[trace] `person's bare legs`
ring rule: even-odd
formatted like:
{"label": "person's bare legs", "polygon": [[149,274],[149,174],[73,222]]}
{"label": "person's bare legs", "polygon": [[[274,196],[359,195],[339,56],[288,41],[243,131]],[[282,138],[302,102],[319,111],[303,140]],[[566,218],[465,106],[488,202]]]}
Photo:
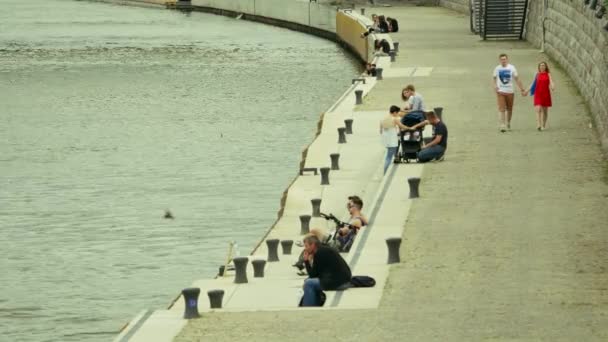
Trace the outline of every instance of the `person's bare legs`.
{"label": "person's bare legs", "polygon": [[501,132],[505,132],[506,128],[506,100],[504,95],[500,94],[497,93],[498,116],[499,120],[499,127]]}
{"label": "person's bare legs", "polygon": [[542,111],[541,106],[535,106],[536,119],[537,125],[537,130],[540,132],[543,126],[542,121],[542,115],[543,115]]}
{"label": "person's bare legs", "polygon": [[511,121],[513,112],[514,94],[509,94],[505,96],[506,112],[506,126],[509,131],[511,128]]}
{"label": "person's bare legs", "polygon": [[547,119],[548,121],[548,107],[542,107],[542,128],[543,130],[546,129]]}

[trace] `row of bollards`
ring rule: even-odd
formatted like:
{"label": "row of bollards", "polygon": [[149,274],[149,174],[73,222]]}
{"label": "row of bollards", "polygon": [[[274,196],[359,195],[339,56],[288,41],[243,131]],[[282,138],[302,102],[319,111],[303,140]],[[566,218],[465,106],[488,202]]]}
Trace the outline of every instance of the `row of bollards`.
{"label": "row of bollards", "polygon": [[[198,300],[200,293],[200,288],[187,288],[182,290],[182,294],[185,302],[184,319],[191,319],[200,317],[198,309]],[[400,249],[402,238],[387,238],[386,242],[388,249],[388,257],[387,264],[400,263]],[[235,278],[234,282],[238,284],[248,283],[246,268],[249,258],[245,257],[238,257],[233,259],[235,267]],[[207,291],[211,309],[218,309],[222,308],[224,290],[218,289]],[[266,262],[265,260],[257,259],[252,261],[254,272],[254,277],[264,277],[264,269]],[[280,242],[282,243],[284,254],[291,254],[292,240],[285,240]],[[267,244],[274,247],[273,253],[269,247],[269,260],[271,254],[276,256],[276,246],[278,246],[278,239],[266,240]],[[273,242],[270,244],[267,242],[271,241]]]}
{"label": "row of bollards", "polygon": [[[185,302],[184,318],[187,319],[197,318],[201,316],[200,315],[198,309],[198,300],[200,293],[200,288],[187,288],[182,290],[182,294]],[[220,289],[215,289],[207,292],[210,304],[210,308],[215,309],[222,308],[222,304],[224,293],[224,291]]]}
{"label": "row of bollards", "polygon": [[[281,244],[284,255],[292,255],[293,240],[266,239],[268,252],[268,256],[267,260],[257,259],[253,260],[252,264],[254,272],[254,277],[264,277],[264,270],[267,262],[279,262],[278,246]],[[184,319],[196,318],[200,316],[198,310],[198,298],[200,294],[200,288],[189,288],[182,290],[185,303]],[[300,234],[303,235],[310,233],[310,222],[312,217],[320,217],[321,213],[320,206],[323,199],[317,198],[311,199],[312,215],[299,215],[301,225]],[[248,257],[237,257],[233,259],[235,271],[234,284],[241,284],[248,283],[247,272]],[[403,239],[397,237],[386,239],[388,254],[387,264],[400,263],[400,247]],[[224,294],[224,290],[216,289],[207,292],[209,299],[211,308],[221,308]],[[419,188],[421,179],[417,177],[408,178],[409,192],[409,199],[420,197]],[[346,126],[338,130],[340,137],[345,140],[345,136],[347,129],[352,134],[352,119],[345,120]],[[329,167],[320,168],[322,180],[320,184],[324,185],[329,184]],[[332,165],[331,170],[339,170],[339,153],[334,153],[330,155]],[[439,107],[434,109],[437,115],[440,116],[443,108]],[[225,272],[223,265],[220,269],[220,276]]]}

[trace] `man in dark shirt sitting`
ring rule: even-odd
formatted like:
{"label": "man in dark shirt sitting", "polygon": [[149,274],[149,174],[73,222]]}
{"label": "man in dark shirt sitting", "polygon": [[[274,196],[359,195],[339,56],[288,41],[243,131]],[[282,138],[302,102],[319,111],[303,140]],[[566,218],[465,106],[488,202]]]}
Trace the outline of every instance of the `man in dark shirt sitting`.
{"label": "man in dark shirt sitting", "polygon": [[397,20],[393,18],[387,17],[387,22],[388,20],[390,32],[398,32],[399,29],[398,22]]}
{"label": "man in dark shirt sitting", "polygon": [[304,259],[309,278],[304,281],[304,293],[302,301],[302,306],[320,306],[319,300],[321,291],[326,290],[335,290],[345,284],[350,282],[352,276],[349,266],[336,250],[330,247],[322,245],[316,236],[307,236],[304,240]]}
{"label": "man in dark shirt sitting", "polygon": [[433,111],[425,112],[426,119],[426,123],[433,125],[433,137],[432,141],[424,145],[418,153],[418,162],[424,163],[433,160],[442,160],[447,147],[448,134],[448,130],[446,126],[437,116]]}

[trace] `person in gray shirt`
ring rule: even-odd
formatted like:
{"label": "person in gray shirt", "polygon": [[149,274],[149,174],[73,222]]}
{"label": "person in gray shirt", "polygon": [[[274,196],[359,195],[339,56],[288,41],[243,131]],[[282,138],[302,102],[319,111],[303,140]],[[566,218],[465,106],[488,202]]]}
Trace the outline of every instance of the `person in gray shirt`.
{"label": "person in gray shirt", "polygon": [[423,111],[425,110],[423,98],[421,94],[416,92],[414,85],[410,84],[405,87],[402,91],[401,95],[403,100],[406,101],[406,104],[403,110],[407,113],[411,111]]}

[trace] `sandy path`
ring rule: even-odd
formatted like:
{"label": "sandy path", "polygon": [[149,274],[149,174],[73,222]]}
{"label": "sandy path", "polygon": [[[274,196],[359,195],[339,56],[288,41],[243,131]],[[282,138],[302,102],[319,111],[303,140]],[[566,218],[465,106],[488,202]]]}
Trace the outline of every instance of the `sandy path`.
{"label": "sandy path", "polygon": [[553,74],[558,85],[548,131],[537,133],[530,99],[517,98],[512,132],[502,134],[498,132],[490,78],[498,53],[507,51],[526,83],[531,80],[537,61],[545,58],[526,43],[483,43],[468,33],[468,18],[437,8],[394,8],[382,11],[399,19],[404,31],[394,35],[403,47],[417,47],[417,51],[403,51],[395,67],[424,66],[435,68],[428,77],[386,79],[368,96],[364,109],[387,109],[391,103],[398,104],[400,86],[414,81],[430,106],[443,104],[450,137],[447,161],[426,165],[423,178],[422,198],[415,203],[406,226],[401,263],[393,268],[379,309],[358,311],[322,311],[238,313],[218,313],[190,322],[175,341],[211,341],[342,340],[381,341],[389,339],[420,341],[491,340],[608,341],[608,172],[594,132],[588,126],[590,119],[580,97],[565,74],[554,67]]}

